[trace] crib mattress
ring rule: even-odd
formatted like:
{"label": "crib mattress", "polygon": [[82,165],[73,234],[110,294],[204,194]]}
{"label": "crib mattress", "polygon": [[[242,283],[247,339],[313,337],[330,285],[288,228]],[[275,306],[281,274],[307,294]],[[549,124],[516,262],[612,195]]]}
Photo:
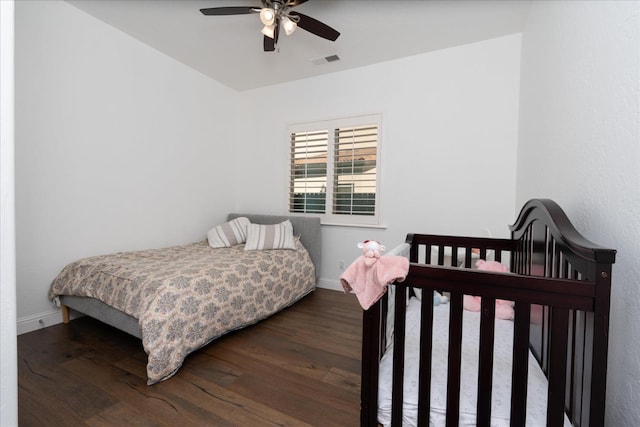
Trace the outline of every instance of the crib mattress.
{"label": "crib mattress", "polygon": [[[511,365],[513,334],[513,321],[495,319],[495,335],[491,427],[509,426],[511,382]],[[463,318],[463,341],[461,371],[460,413],[459,426],[476,426],[476,415],[480,313],[464,311]],[[449,304],[434,307],[430,426],[444,426],[446,421],[446,395],[449,311]],[[403,426],[417,426],[418,395],[419,340],[420,302],[412,297],[407,308],[403,416]],[[529,358],[526,425],[533,426],[546,425],[547,391],[547,380],[531,352]],[[380,365],[378,403],[378,421],[386,427],[391,423],[393,350],[391,347],[383,357]],[[564,426],[570,426],[569,419],[565,416]]]}

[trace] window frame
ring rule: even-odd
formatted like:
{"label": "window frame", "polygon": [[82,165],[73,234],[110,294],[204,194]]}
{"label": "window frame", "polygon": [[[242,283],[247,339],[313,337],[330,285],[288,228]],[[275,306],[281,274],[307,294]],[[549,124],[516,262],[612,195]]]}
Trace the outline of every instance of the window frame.
{"label": "window frame", "polygon": [[[312,216],[320,217],[322,225],[338,225],[375,227],[380,225],[381,191],[382,129],[382,113],[377,113],[352,116],[347,116],[315,121],[291,123],[287,126],[287,143],[290,147],[287,151],[287,189],[286,212],[291,215]],[[339,189],[334,187],[334,182],[336,170],[334,157],[336,148],[335,135],[335,129],[349,128],[367,125],[377,125],[375,176],[375,190],[374,213],[365,215],[351,213],[347,214],[333,213],[334,207],[332,202]],[[293,195],[292,158],[291,135],[297,133],[309,133],[327,131],[327,143],[326,188],[325,209],[324,213],[291,212],[292,193]]]}

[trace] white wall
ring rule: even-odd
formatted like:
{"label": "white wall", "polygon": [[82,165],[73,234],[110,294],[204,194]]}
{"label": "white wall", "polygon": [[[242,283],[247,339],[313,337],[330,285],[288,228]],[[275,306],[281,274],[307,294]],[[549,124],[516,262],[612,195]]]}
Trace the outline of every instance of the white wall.
{"label": "white wall", "polygon": [[0,357],[0,426],[14,426],[18,424],[17,405],[17,350],[16,327],[15,226],[14,156],[14,1],[0,1],[0,92],[1,96],[0,101],[0,346],[1,350]]}
{"label": "white wall", "polygon": [[239,183],[244,197],[239,201],[241,210],[282,212],[286,209],[288,165],[287,123],[317,120],[340,116],[378,112],[383,114],[381,178],[382,220],[387,229],[339,227],[323,227],[323,264],[320,285],[339,288],[339,261],[344,260],[347,265],[361,254],[355,243],[368,238],[380,240],[390,248],[403,241],[408,232],[442,233],[486,235],[484,228],[489,228],[494,236],[508,236],[508,225],[515,220],[515,190],[520,50],[520,35],[513,35],[357,69],[255,90],[243,94],[243,103],[255,109],[249,113],[253,118],[246,149],[253,153],[246,166],[255,173]]}
{"label": "white wall", "polygon": [[58,1],[16,2],[16,136],[17,298],[18,332],[32,329],[41,318],[48,324],[59,321],[58,314],[51,318],[53,307],[47,298],[48,285],[65,264],[80,257],[117,251],[166,246],[204,239],[208,228],[224,219],[226,213],[234,208],[235,198],[233,178],[237,172],[233,160],[234,147],[229,136],[234,132],[236,97],[234,92],[64,2]]}
{"label": "white wall", "polygon": [[230,210],[281,213],[286,210],[288,151],[286,129],[287,123],[374,112],[383,112],[381,179],[383,229],[324,227],[322,285],[339,288],[340,262],[349,263],[359,255],[356,243],[367,238],[381,239],[389,248],[403,241],[408,231],[461,234],[507,236],[507,226],[515,217],[515,171],[520,48],[520,35],[509,36],[353,70],[242,93],[233,92],[62,1],[31,1],[17,3],[16,104],[18,333],[60,322],[45,294],[51,280],[65,264],[82,256],[178,244],[198,239]]}
{"label": "white wall", "polygon": [[518,158],[517,200],[519,205],[531,197],[547,197],[556,200],[585,237],[601,245],[619,250],[613,272],[606,420],[608,426],[640,426],[640,408],[637,403],[640,392],[640,313],[638,309],[640,266],[640,66],[640,2],[555,1],[551,2],[534,2],[523,32],[520,119]]}

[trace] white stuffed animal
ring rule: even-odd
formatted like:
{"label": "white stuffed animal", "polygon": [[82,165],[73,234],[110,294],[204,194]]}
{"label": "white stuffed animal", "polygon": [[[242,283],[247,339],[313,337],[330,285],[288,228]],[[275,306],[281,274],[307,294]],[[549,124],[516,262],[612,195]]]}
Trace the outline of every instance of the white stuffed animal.
{"label": "white stuffed animal", "polygon": [[363,250],[363,255],[368,258],[375,258],[379,259],[382,252],[386,249],[384,245],[377,241],[373,240],[366,240],[357,244],[357,247]]}

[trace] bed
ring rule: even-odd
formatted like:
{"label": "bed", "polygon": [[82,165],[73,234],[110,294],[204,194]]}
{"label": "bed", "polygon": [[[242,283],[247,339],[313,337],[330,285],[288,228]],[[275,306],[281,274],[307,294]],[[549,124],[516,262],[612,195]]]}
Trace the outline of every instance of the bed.
{"label": "bed", "polygon": [[[511,239],[409,234],[405,243],[391,252],[406,252],[410,262],[406,280],[389,285],[387,293],[363,314],[361,426],[464,425],[491,425],[604,426],[611,273],[616,251],[595,245],[579,234],[558,205],[549,199],[534,199],[525,204],[511,230]],[[507,273],[482,271],[472,268],[478,259],[495,261],[510,267]],[[513,320],[496,319],[496,300],[513,302]],[[464,310],[465,298],[482,297],[479,313]],[[450,297],[448,304],[435,305],[432,297],[434,290]]]}
{"label": "bed", "polygon": [[[315,289],[320,269],[321,252],[320,219],[311,217],[243,214],[228,215],[228,222],[211,229],[209,239],[181,246],[84,258],[67,265],[52,282],[48,296],[61,305],[64,324],[70,322],[70,309],[83,313],[140,338],[147,355],[147,381],[150,385],[168,379],[176,373],[187,355],[225,334],[260,321],[294,303]],[[230,230],[242,223],[242,231],[234,238],[232,232],[215,250],[212,246],[213,231]],[[282,250],[259,250],[273,246],[290,248]],[[251,244],[254,250],[243,250]],[[250,227],[255,233],[245,232]]]}

